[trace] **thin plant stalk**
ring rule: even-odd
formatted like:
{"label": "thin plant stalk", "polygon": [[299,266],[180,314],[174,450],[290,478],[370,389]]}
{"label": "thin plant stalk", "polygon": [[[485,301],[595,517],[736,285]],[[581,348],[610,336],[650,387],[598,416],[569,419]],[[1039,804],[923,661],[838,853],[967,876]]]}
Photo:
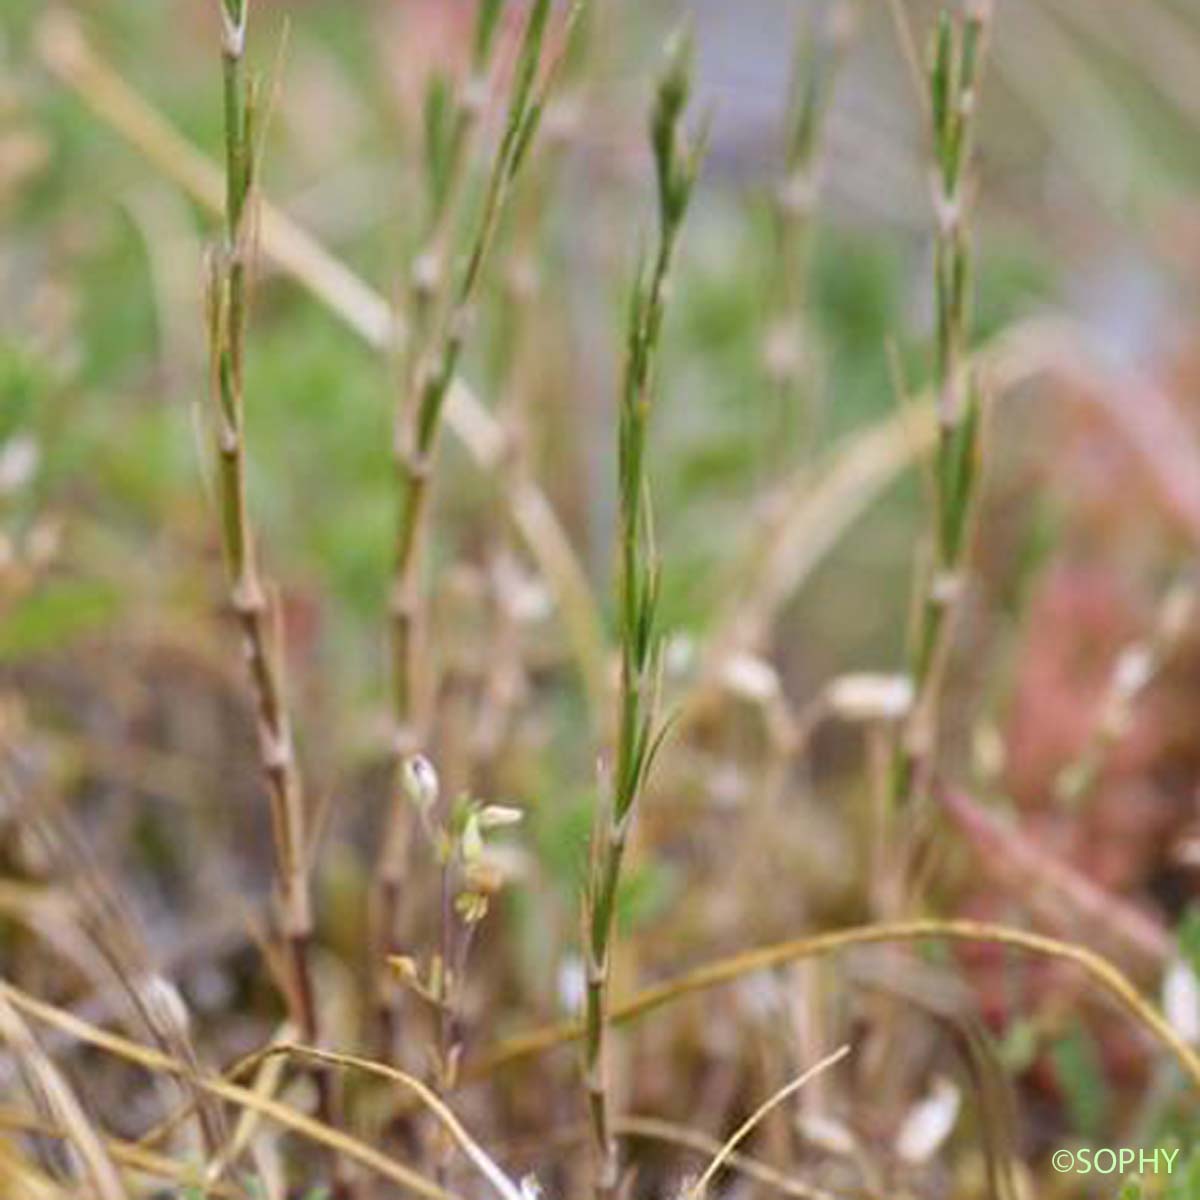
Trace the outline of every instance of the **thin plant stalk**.
{"label": "thin plant stalk", "polygon": [[681,39],[675,46],[659,84],[650,127],[658,194],[658,244],[648,268],[643,266],[634,287],[619,412],[618,469],[618,610],[620,666],[615,755],[609,796],[600,810],[593,835],[585,930],[586,982],[585,1086],[597,1158],[596,1195],[602,1200],[615,1195],[619,1172],[617,1145],[611,1124],[607,1072],[608,990],[620,872],[631,824],[663,731],[656,714],[661,642],[656,623],[660,577],[654,545],[646,455],[648,429],[666,301],[666,289],[680,231],[700,165],[703,147],[688,148],[681,126],[690,90],[691,44]]}
{"label": "thin plant stalk", "polygon": [[538,0],[527,23],[510,101],[505,130],[491,169],[481,210],[469,247],[465,267],[453,288],[447,308],[428,348],[413,366],[411,392],[405,397],[403,442],[396,448],[402,500],[396,541],[392,601],[393,678],[397,753],[401,758],[418,750],[421,735],[417,696],[421,673],[416,659],[420,608],[420,572],[434,450],[450,385],[459,366],[473,314],[473,306],[510,188],[540,121],[545,94],[535,86],[550,5],[548,0]]}
{"label": "thin plant stalk", "polygon": [[[87,1193],[101,1200],[129,1200],[130,1195],[102,1137],[89,1120],[79,1099],[53,1061],[36,1040],[16,1007],[10,1003],[6,991],[0,990],[0,1043],[9,1047],[19,1061],[27,1089],[40,1109],[60,1127],[76,1153],[81,1176],[87,1179]],[[83,1183],[82,1177],[72,1182]]]}
{"label": "thin plant stalk", "polygon": [[[510,93],[504,128],[487,180],[480,210],[467,242],[464,267],[448,288],[444,311],[430,311],[425,319],[433,323],[425,332],[417,322],[418,347],[407,370],[398,420],[396,456],[400,503],[396,535],[390,609],[394,731],[393,748],[397,781],[408,758],[419,750],[425,735],[421,696],[424,668],[422,646],[424,609],[421,574],[423,566],[433,463],[446,403],[462,357],[484,273],[514,182],[537,134],[554,74],[553,68],[542,75],[542,51],[551,8],[550,0],[536,0],[525,25]],[[375,967],[382,972],[397,920],[409,831],[403,805],[393,804],[377,875]],[[484,0],[476,40],[476,63],[480,69],[488,62],[499,6],[492,0]],[[394,1026],[389,992],[381,994],[380,1035],[389,1050]],[[433,207],[432,227],[437,233],[448,220],[453,206],[447,193]],[[453,191],[457,191],[466,135],[465,127],[461,138],[452,142]]]}
{"label": "thin plant stalk", "polygon": [[[407,298],[411,318],[401,360],[399,399],[395,416],[394,451],[402,500],[401,521],[409,519],[408,468],[411,416],[419,366],[431,351],[433,314],[443,310],[450,276],[444,264],[450,232],[453,228],[492,59],[500,7],[496,0],[481,0],[477,13],[468,77],[451,101],[447,77],[438,73],[431,82],[425,99],[425,148],[428,206],[408,283]],[[375,967],[400,948],[394,944],[402,878],[409,842],[409,822],[392,813],[378,869],[371,939]],[[394,746],[397,766],[419,746],[414,728],[416,673],[410,646],[410,620],[396,615],[397,602],[393,594],[392,609]],[[390,1058],[395,1042],[395,1005],[387,972],[380,967],[375,974],[378,1052]],[[420,565],[415,536],[422,514],[413,512],[413,544],[404,550],[398,546],[394,566],[399,581],[406,552],[412,562],[403,569],[415,575]]]}
{"label": "thin plant stalk", "polygon": [[737,1148],[774,1108],[793,1095],[813,1079],[842,1061],[851,1051],[850,1044],[843,1044],[777,1090],[761,1104],[735,1131],[721,1146],[701,1175],[684,1195],[684,1200],[703,1200],[709,1184]]}
{"label": "thin plant stalk", "polygon": [[936,734],[942,677],[953,614],[963,590],[963,572],[981,476],[983,397],[980,379],[968,360],[972,285],[972,251],[967,225],[967,192],[979,82],[987,27],[987,8],[978,1],[961,18],[943,10],[934,35],[928,77],[928,101],[933,155],[932,186],[936,223],[934,257],[936,323],[934,381],[937,432],[931,472],[932,512],[931,563],[922,587],[913,659],[914,706],[896,753],[891,791],[892,806],[904,803],[927,785]]}
{"label": "thin plant stalk", "polygon": [[[225,245],[212,262],[209,304],[209,333],[214,379],[220,523],[233,610],[240,626],[257,713],[259,749],[269,795],[275,862],[275,888],[288,967],[288,1004],[304,1040],[319,1043],[320,1026],[309,958],[313,923],[310,892],[307,817],[287,705],[278,600],[261,575],[247,499],[244,373],[248,307],[247,262],[251,247],[252,194],[255,185],[256,91],[247,81],[244,61],[249,0],[221,0],[226,187]],[[315,1073],[321,1119],[329,1121],[334,1108],[327,1075]]]}

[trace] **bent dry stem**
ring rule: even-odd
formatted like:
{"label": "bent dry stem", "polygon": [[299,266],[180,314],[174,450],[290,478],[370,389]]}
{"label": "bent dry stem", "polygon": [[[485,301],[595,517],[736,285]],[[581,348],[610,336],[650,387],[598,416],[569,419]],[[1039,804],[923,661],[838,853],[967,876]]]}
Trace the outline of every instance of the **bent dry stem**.
{"label": "bent dry stem", "polygon": [[659,571],[654,548],[646,457],[648,428],[670,268],[701,160],[701,149],[687,147],[681,127],[690,89],[690,46],[681,40],[674,50],[658,88],[650,129],[658,193],[658,243],[652,264],[639,272],[631,302],[625,371],[619,407],[618,472],[618,605],[620,669],[615,758],[611,794],[599,814],[593,836],[587,903],[585,1081],[597,1158],[596,1193],[601,1199],[616,1194],[620,1166],[610,1120],[606,1061],[607,997],[618,885],[624,853],[636,806],[663,733],[656,716],[660,647],[657,619]]}
{"label": "bent dry stem", "polygon": [[[1052,961],[1069,962],[1078,967],[1174,1058],[1200,1097],[1200,1055],[1121,971],[1101,955],[1085,947],[1018,928],[962,919],[929,918],[848,928],[794,939],[736,953],[642,990],[611,1009],[611,1023],[628,1023],[687,996],[727,984],[752,974],[808,959],[820,958],[864,945],[930,940],[989,943],[1021,950]],[[586,1022],[568,1021],[509,1038],[464,1072],[464,1080],[478,1080],[517,1062],[588,1036]]]}

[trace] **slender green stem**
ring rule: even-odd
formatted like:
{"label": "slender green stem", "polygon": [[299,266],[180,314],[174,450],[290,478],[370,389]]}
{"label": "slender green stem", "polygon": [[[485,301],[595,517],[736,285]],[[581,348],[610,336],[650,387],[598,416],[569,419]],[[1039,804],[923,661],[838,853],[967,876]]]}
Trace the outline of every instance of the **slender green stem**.
{"label": "slender green stem", "polygon": [[903,803],[926,786],[935,741],[942,673],[954,611],[962,589],[962,575],[980,480],[982,395],[978,377],[966,366],[971,304],[971,247],[966,225],[966,188],[986,21],[985,8],[977,3],[961,18],[942,12],[933,41],[928,79],[933,157],[932,184],[936,221],[934,262],[936,330],[934,385],[937,401],[938,432],[932,469],[932,561],[922,594],[913,659],[914,708],[895,758],[891,790],[891,804]]}
{"label": "slender green stem", "polygon": [[620,399],[618,442],[618,619],[621,656],[615,754],[611,792],[600,813],[593,836],[591,872],[587,899],[585,1079],[591,1127],[597,1156],[596,1195],[601,1200],[615,1196],[619,1174],[617,1145],[613,1135],[607,1077],[608,985],[620,874],[631,823],[662,733],[656,714],[660,645],[657,624],[659,573],[654,547],[646,459],[646,445],[669,276],[678,239],[701,161],[702,149],[687,147],[681,126],[690,88],[690,44],[682,39],[674,49],[658,88],[650,129],[656,168],[659,214],[657,247],[651,266],[638,272],[630,312],[624,379]]}

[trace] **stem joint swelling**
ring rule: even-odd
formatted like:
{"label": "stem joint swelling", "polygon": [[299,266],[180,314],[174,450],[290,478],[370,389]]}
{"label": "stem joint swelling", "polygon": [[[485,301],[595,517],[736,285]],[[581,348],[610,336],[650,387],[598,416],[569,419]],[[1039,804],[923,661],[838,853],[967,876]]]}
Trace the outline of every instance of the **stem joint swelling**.
{"label": "stem joint swelling", "polygon": [[586,910],[585,952],[587,980],[584,1078],[597,1164],[595,1186],[601,1200],[614,1194],[619,1180],[619,1161],[611,1123],[606,1046],[609,980],[618,886],[628,836],[663,730],[656,714],[660,657],[657,617],[660,577],[654,544],[646,450],[656,368],[671,265],[702,157],[703,144],[688,146],[681,123],[690,92],[691,46],[683,38],[674,45],[658,87],[649,127],[658,195],[658,237],[652,267],[639,269],[633,290],[618,422],[618,596],[620,667],[615,759],[610,794],[599,810],[593,840]]}

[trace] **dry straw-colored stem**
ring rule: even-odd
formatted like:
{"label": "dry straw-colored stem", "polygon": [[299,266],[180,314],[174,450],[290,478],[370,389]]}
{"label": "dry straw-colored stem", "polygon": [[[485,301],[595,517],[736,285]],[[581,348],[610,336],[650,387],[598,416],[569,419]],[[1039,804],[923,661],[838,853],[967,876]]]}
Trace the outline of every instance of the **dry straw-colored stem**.
{"label": "dry straw-colored stem", "polygon": [[70,1086],[40,1046],[18,1011],[0,985],[0,1039],[8,1045],[26,1076],[28,1087],[39,1104],[62,1130],[77,1154],[96,1200],[129,1200],[129,1195],[104,1141],[96,1132]]}
{"label": "dry straw-colored stem", "polygon": [[847,1043],[826,1056],[779,1089],[758,1106],[754,1111],[719,1148],[702,1174],[686,1193],[685,1200],[702,1200],[711,1181],[740,1145],[771,1111],[802,1088],[814,1078],[830,1069],[845,1058],[850,1052],[850,1047]]}
{"label": "dry straw-colored stem", "polygon": [[504,1200],[525,1200],[519,1186],[510,1179],[472,1136],[440,1097],[428,1086],[412,1075],[383,1063],[356,1055],[322,1050],[294,1043],[280,1043],[269,1048],[267,1054],[294,1057],[372,1076],[400,1086],[414,1093],[420,1103],[430,1110],[465,1156]]}
{"label": "dry straw-colored stem", "polygon": [[[970,921],[927,919],[854,928],[780,942],[723,958],[644,990],[609,1008],[608,1022],[623,1025],[687,997],[763,971],[868,945],[930,940],[993,943],[1056,961],[1074,964],[1174,1058],[1200,1098],[1200,1057],[1117,967],[1098,954],[1082,946],[1016,928]],[[273,1056],[294,1051],[290,1043],[275,1043],[241,1060],[221,1080],[196,1079],[199,1087],[327,1145],[341,1146],[354,1140],[233,1083]],[[151,1069],[180,1075],[191,1070],[187,1065],[98,1029],[65,1012],[9,988],[9,998],[16,1007],[56,1029]],[[584,1038],[585,1022],[570,1020],[506,1039],[462,1071],[462,1083],[476,1081],[515,1064]],[[721,1144],[688,1131],[663,1130],[650,1118],[614,1116],[610,1123],[614,1134],[668,1138],[712,1154]],[[384,1078],[393,1068],[365,1060],[352,1061]],[[354,1143],[349,1156],[370,1165],[377,1160],[363,1156],[370,1149]],[[186,1115],[186,1110],[174,1115],[172,1126]]]}
{"label": "dry straw-colored stem", "polygon": [[[684,997],[719,986],[757,972],[828,955],[864,945],[909,941],[940,940],[990,943],[1016,948],[1048,959],[1075,964],[1175,1058],[1200,1095],[1200,1056],[1113,963],[1085,947],[1016,928],[966,920],[925,919],[852,928],[785,941],[726,957],[646,989],[612,1007],[608,1017],[612,1023],[626,1023]],[[583,1021],[563,1022],[506,1040],[464,1071],[464,1080],[478,1079],[510,1064],[582,1038],[586,1030]]]}
{"label": "dry straw-colored stem", "polygon": [[[137,1174],[172,1183],[184,1188],[198,1185],[198,1172],[195,1166],[181,1163],[167,1156],[150,1151],[137,1144],[97,1134],[108,1154],[114,1162]],[[70,1130],[60,1124],[38,1121],[19,1111],[0,1109],[0,1129],[70,1142],[72,1136]],[[219,1200],[250,1200],[249,1194],[244,1189],[228,1183],[209,1183],[204,1185],[204,1193]]]}
{"label": "dry straw-colored stem", "polygon": [[239,1108],[256,1112],[266,1119],[326,1148],[339,1157],[357,1163],[409,1193],[430,1200],[462,1200],[458,1196],[354,1137],[338,1130],[287,1105],[221,1079],[198,1075],[186,1064],[163,1053],[101,1029],[67,1012],[38,1000],[12,985],[0,979],[0,1001],[6,1001],[26,1017],[153,1073],[182,1077],[190,1075],[198,1087],[217,1098]]}
{"label": "dry straw-colored stem", "polygon": [[[614,1117],[613,1130],[619,1137],[652,1140],[687,1149],[701,1155],[713,1156],[722,1153],[723,1147],[720,1141],[702,1132],[661,1119],[641,1116]],[[792,1172],[785,1173],[735,1150],[727,1153],[723,1165],[744,1174],[747,1178],[763,1185],[781,1195],[794,1197],[798,1200],[836,1200],[830,1193],[798,1180]]]}

